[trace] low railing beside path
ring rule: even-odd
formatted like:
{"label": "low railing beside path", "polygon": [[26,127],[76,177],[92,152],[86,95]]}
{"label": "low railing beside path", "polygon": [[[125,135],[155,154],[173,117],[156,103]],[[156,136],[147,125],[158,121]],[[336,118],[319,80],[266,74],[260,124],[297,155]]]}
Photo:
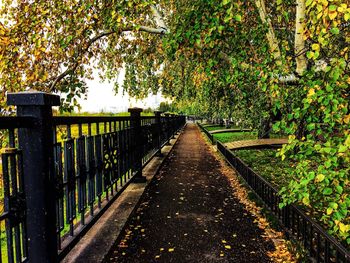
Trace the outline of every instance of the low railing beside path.
{"label": "low railing beside path", "polygon": [[205,133],[208,138],[211,142],[213,144],[215,143],[214,139],[214,135],[210,133],[206,128],[199,123],[197,123],[198,126],[203,133]]}
{"label": "low railing beside path", "polygon": [[[234,153],[231,149],[232,143],[225,144],[218,141],[214,141],[213,134],[206,129],[201,124],[197,123],[199,127],[212,143],[216,145],[218,150],[225,158],[228,163],[234,168],[247,184],[257,195],[285,228],[286,233],[301,241],[304,247],[308,252],[311,262],[325,262],[350,263],[350,252],[338,240],[327,233],[316,221],[311,218],[301,209],[295,205],[290,205],[281,209],[279,207],[281,200],[277,189],[273,186],[265,179],[254,171],[238,157]],[[287,143],[282,139],[278,139],[280,143]],[[266,147],[270,146],[267,143]]]}
{"label": "low railing beside path", "polygon": [[57,262],[63,258],[126,187],[131,182],[145,182],[141,169],[155,156],[161,154],[161,148],[182,128],[186,121],[184,116],[170,115],[163,116],[160,112],[155,112],[155,116],[141,117],[142,109],[134,108],[129,110],[131,116],[125,117],[56,117],[52,115],[52,106],[58,106],[60,102],[59,96],[38,92],[25,92],[8,95],[8,104],[17,107],[17,117],[0,117],[0,131],[6,138],[7,148],[3,149],[1,156],[2,170],[3,193],[0,197],[3,201],[3,211],[0,216],[0,262]]}
{"label": "low railing beside path", "polygon": [[290,205],[282,209],[278,208],[281,201],[278,190],[262,177],[255,172],[229,149],[225,145],[218,141],[217,146],[218,151],[222,154],[230,165],[235,169],[248,185],[264,203],[286,229],[286,233],[290,234],[297,239],[301,241],[305,249],[308,251],[311,262],[325,262],[350,263],[350,253],[340,242],[330,235],[316,222],[311,218],[301,209],[294,205]]}

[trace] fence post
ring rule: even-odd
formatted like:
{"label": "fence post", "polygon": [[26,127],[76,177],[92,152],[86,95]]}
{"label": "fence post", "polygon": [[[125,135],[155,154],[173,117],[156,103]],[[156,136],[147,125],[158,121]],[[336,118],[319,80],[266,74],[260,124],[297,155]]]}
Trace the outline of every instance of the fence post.
{"label": "fence post", "polygon": [[171,121],[172,133],[172,137],[170,138],[175,139],[175,134],[177,133],[176,124],[177,126],[176,120],[176,116],[175,114],[171,114]]}
{"label": "fence post", "polygon": [[160,157],[161,155],[162,157],[161,148],[161,142],[162,130],[161,115],[162,111],[156,111],[154,112],[155,116],[155,121],[157,129],[157,140],[156,145],[157,149],[156,156]]}
{"label": "fence post", "polygon": [[133,182],[138,183],[143,183],[147,181],[145,177],[142,174],[142,169],[143,141],[143,137],[141,123],[141,112],[144,111],[140,108],[130,108],[129,107],[128,112],[130,112],[130,126],[132,130],[132,140],[134,141],[133,145],[135,146],[133,156],[134,154],[134,158],[133,160],[134,164],[133,166],[135,170],[136,174],[134,176]]}
{"label": "fence post", "polygon": [[34,117],[36,121],[34,126],[30,128],[23,128],[19,129],[18,134],[19,147],[23,152],[24,186],[26,197],[26,221],[28,245],[28,256],[29,262],[37,262],[50,263],[58,261],[57,256],[56,214],[55,184],[53,166],[53,136],[52,113],[52,106],[56,106],[60,105],[60,97],[56,95],[41,92],[31,91],[32,92],[9,93],[7,96],[7,104],[17,106],[17,116],[27,116]]}
{"label": "fence post", "polygon": [[171,126],[170,113],[166,113],[164,114],[166,118],[166,129],[167,143],[165,144],[170,145],[171,135],[170,137],[171,133]]}

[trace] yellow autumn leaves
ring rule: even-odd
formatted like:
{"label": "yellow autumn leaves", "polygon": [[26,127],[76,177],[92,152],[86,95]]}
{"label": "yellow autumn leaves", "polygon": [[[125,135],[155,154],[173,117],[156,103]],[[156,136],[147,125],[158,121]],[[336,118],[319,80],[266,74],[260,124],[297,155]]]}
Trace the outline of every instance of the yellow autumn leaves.
{"label": "yellow autumn leaves", "polygon": [[331,20],[335,20],[339,14],[343,14],[344,16],[344,20],[347,21],[350,19],[350,9],[347,4],[342,1],[338,1],[318,0],[317,1],[311,0],[306,0],[306,5],[307,7],[316,8],[318,12],[317,17],[318,20],[322,17],[327,17]]}

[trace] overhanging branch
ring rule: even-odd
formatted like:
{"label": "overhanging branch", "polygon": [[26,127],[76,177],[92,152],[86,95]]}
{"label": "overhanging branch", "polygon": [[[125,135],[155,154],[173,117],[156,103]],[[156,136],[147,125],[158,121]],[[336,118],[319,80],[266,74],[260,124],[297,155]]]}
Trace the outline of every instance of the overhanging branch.
{"label": "overhanging branch", "polygon": [[153,14],[154,19],[158,28],[161,29],[165,30],[167,33],[168,29],[168,28],[165,23],[162,16],[161,15],[157,9],[154,5],[151,5],[150,7]]}
{"label": "overhanging branch", "polygon": [[168,28],[167,28],[163,19],[159,12],[154,5],[151,5],[151,10],[153,14],[154,19],[158,28],[154,28],[146,26],[132,27],[123,28],[119,30],[115,31],[104,32],[90,39],[85,48],[83,48],[80,50],[75,62],[73,64],[57,77],[55,78],[50,86],[50,90],[53,91],[58,82],[59,82],[67,76],[71,74],[76,70],[79,65],[79,61],[82,56],[87,52],[92,44],[104,37],[114,34],[120,34],[124,32],[137,31],[145,32],[153,34],[160,34],[160,35],[168,33]]}

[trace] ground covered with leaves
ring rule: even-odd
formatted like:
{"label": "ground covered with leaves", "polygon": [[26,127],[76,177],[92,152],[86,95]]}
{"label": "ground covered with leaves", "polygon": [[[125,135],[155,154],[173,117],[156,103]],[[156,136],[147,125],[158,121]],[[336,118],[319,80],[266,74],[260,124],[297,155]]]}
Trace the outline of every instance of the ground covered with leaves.
{"label": "ground covered with leaves", "polygon": [[[105,262],[275,262],[277,257],[283,254],[285,258],[292,258],[284,246],[276,244],[267,230],[268,222],[256,211],[260,211],[254,205],[248,201],[244,191],[239,186],[234,184],[238,180],[232,178],[233,171],[226,166],[227,171],[223,171],[223,163],[214,156],[209,147],[203,140],[197,127],[189,124],[162,169],[150,184],[141,200],[141,204],[122,232],[108,256],[106,257]],[[231,170],[231,178],[226,175]],[[242,202],[243,198],[247,202]]]}

